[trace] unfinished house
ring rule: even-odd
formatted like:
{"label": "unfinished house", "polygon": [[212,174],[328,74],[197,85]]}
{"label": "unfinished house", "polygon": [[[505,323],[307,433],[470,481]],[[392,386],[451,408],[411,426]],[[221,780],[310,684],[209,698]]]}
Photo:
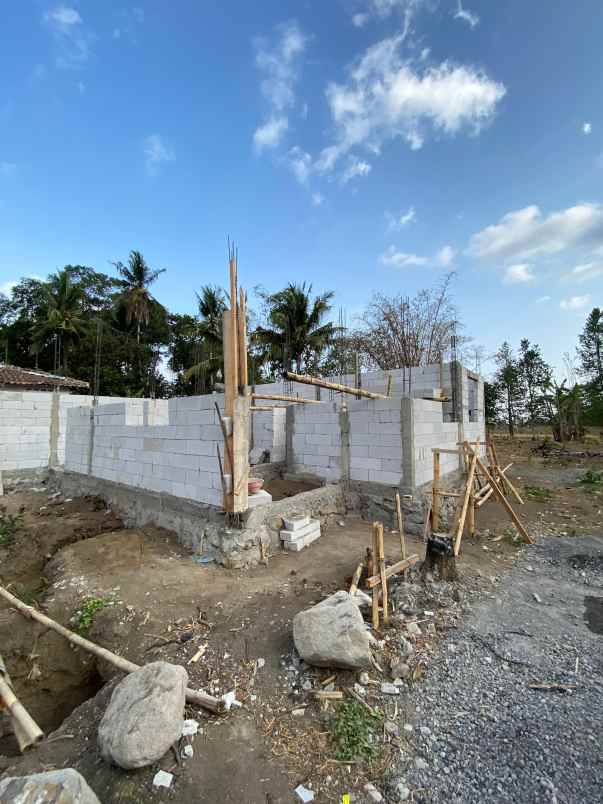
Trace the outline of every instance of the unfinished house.
{"label": "unfinished house", "polygon": [[[68,495],[95,494],[104,497],[130,526],[152,522],[174,530],[183,543],[229,567],[257,562],[267,549],[279,549],[283,518],[302,513],[320,520],[349,511],[393,525],[395,491],[400,492],[408,532],[420,530],[424,516],[425,491],[433,480],[433,449],[455,449],[459,441],[485,441],[483,381],[458,362],[361,374],[357,393],[373,392],[384,398],[370,399],[311,385],[284,383],[256,386],[248,396],[244,416],[224,416],[228,400],[221,394],[160,400],[97,398],[52,392],[0,391],[0,467],[5,480],[51,469],[56,481]],[[228,461],[244,460],[246,472],[263,479],[266,489],[247,495],[246,473],[244,503],[230,514],[224,500],[238,490]],[[270,495],[271,484],[280,479],[303,481],[307,490],[275,501]],[[441,453],[441,483],[453,483],[458,476],[460,457],[451,453]],[[229,455],[227,438],[233,427],[247,428],[236,443],[245,445],[246,456]],[[301,400],[294,403],[276,400],[269,406],[266,398],[292,395]],[[354,385],[353,377],[337,377],[336,383]]]}

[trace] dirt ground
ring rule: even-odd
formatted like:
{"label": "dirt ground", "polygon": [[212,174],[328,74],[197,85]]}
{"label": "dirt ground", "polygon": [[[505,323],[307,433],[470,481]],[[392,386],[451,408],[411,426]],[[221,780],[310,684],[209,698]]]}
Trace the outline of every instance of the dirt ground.
{"label": "dirt ground", "polygon": [[[0,729],[0,778],[69,765],[81,771],[102,802],[183,801],[226,802],[243,800],[260,804],[297,801],[293,791],[299,783],[312,787],[319,802],[340,801],[345,792],[360,800],[367,779],[378,784],[394,752],[404,750],[403,741],[384,739],[376,762],[344,764],[335,759],[329,723],[337,704],[319,705],[295,679],[305,678],[315,689],[332,673],[300,666],[292,645],[291,622],[294,615],[338,589],[345,588],[369,541],[369,523],[349,517],[337,518],[324,528],[321,539],[299,554],[275,553],[265,565],[238,572],[200,563],[178,545],[174,534],[157,528],[128,529],[96,498],[67,501],[44,492],[23,491],[3,497],[6,514],[23,516],[11,542],[0,546],[1,584],[70,628],[80,628],[88,600],[101,601],[85,635],[109,649],[140,664],[162,659],[186,666],[190,685],[218,696],[233,689],[243,706],[220,718],[187,708],[187,716],[198,719],[203,733],[194,738],[194,757],[184,762],[169,753],[154,767],[128,773],[104,764],[96,749],[96,729],[110,693],[112,672],[53,633],[31,623],[0,601],[0,649],[22,701],[47,733],[59,728],[35,750],[19,758],[12,736]],[[602,485],[577,482],[587,469],[602,470],[601,458],[555,459],[531,453],[532,443],[501,441],[498,447],[500,464],[514,463],[508,474],[526,501],[515,508],[534,535],[601,535]],[[479,510],[476,539],[464,538],[459,564],[459,601],[490,594],[492,581],[511,566],[521,547],[503,509],[491,500]],[[417,612],[418,623],[433,615],[434,619],[418,642],[412,682],[418,684],[447,633],[464,613],[462,601],[452,613],[432,599],[427,615]],[[158,767],[174,773],[171,790],[154,790],[151,782]],[[389,532],[385,541],[388,561],[400,560],[399,536]],[[378,706],[380,682],[389,679],[375,670],[367,701]],[[356,673],[335,673],[337,690],[355,683]],[[398,626],[393,624],[381,642],[386,654]],[[424,553],[423,543],[408,537],[408,552]],[[427,609],[428,592],[422,591],[416,574],[417,597]],[[412,719],[401,698],[397,716]],[[190,659],[203,647],[203,656],[193,664]]]}

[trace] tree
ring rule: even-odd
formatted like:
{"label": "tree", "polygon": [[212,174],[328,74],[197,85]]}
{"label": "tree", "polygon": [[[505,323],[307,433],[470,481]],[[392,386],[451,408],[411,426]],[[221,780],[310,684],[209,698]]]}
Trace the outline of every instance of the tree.
{"label": "tree", "polygon": [[515,433],[515,427],[523,396],[522,377],[518,362],[509,343],[505,341],[494,357],[497,367],[494,380],[499,389],[501,405],[504,411],[503,417],[507,423],[509,434],[512,438]]}
{"label": "tree", "polygon": [[149,267],[140,252],[134,250],[130,252],[127,266],[120,262],[113,264],[124,281],[123,302],[126,312],[126,320],[129,325],[133,320],[136,324],[137,342],[140,343],[141,328],[142,324],[148,325],[151,313],[151,309],[153,302],[157,303],[150,293],[149,288],[166,269],[152,271]]}
{"label": "tree", "polygon": [[69,369],[68,364],[70,350],[74,342],[84,333],[86,325],[83,315],[83,293],[81,287],[71,281],[69,270],[64,269],[51,277],[44,290],[45,298],[39,316],[32,326],[32,339],[31,350],[37,356],[44,346],[48,345],[50,338],[54,336],[56,345],[55,369],[67,374]]}
{"label": "tree", "polygon": [[566,387],[567,382],[565,379],[560,385],[551,379],[547,384],[545,389],[544,400],[547,407],[549,419],[553,432],[553,436],[556,441],[561,442],[572,440],[578,440],[582,438],[584,430],[582,423],[582,388],[576,383],[571,389]]}
{"label": "tree", "polygon": [[[440,358],[450,347],[452,340],[460,326],[456,310],[452,302],[451,284],[455,274],[450,273],[434,288],[420,290],[412,299],[399,294],[391,297],[376,293],[361,316],[363,326],[353,333],[354,346],[363,355],[365,364],[387,370],[409,366],[418,366],[438,362]],[[456,344],[461,345],[463,339],[456,337]]]}
{"label": "tree", "polygon": [[312,298],[312,286],[305,283],[298,285],[291,283],[282,290],[273,294],[257,291],[265,303],[267,326],[257,326],[252,335],[253,342],[263,349],[265,359],[279,368],[283,372],[295,365],[296,371],[301,372],[318,359],[327,346],[331,343],[337,330],[331,322],[323,323],[331,308],[330,302],[334,294],[330,291]]}
{"label": "tree", "polygon": [[531,344],[528,339],[522,339],[520,343],[520,350],[517,365],[521,381],[526,396],[524,407],[527,414],[528,423],[533,427],[538,421],[542,421],[545,415],[543,395],[543,389],[548,386],[552,378],[552,369],[546,362],[542,356],[540,347],[536,344]]}
{"label": "tree", "polygon": [[498,419],[498,412],[501,401],[501,387],[496,383],[488,382],[484,382],[485,421],[487,425],[495,425]]}
{"label": "tree", "polygon": [[590,382],[594,382],[603,391],[603,311],[596,306],[589,314],[585,323],[583,331],[579,336],[578,357],[580,361],[580,371]]}

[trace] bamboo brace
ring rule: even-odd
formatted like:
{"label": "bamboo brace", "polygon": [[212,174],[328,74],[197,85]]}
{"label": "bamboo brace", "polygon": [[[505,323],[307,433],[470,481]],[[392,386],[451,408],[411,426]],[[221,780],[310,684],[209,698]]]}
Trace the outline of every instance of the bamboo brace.
{"label": "bamboo brace", "polygon": [[5,707],[21,752],[34,745],[43,739],[44,735],[42,731],[21,703],[13,691],[11,681],[1,656],[0,657],[0,711]]}

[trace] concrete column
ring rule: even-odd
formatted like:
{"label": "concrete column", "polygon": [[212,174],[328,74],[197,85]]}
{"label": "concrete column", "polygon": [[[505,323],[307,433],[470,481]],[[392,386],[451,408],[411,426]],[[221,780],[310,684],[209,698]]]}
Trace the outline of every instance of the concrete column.
{"label": "concrete column", "polygon": [[92,471],[94,447],[95,431],[95,416],[97,401],[94,397],[90,411],[90,421],[89,436],[87,458],[87,474],[91,476]]}
{"label": "concrete column", "polygon": [[295,404],[291,404],[286,406],[286,418],[285,423],[286,429],[285,450],[286,448],[285,459],[288,473],[294,471],[294,460],[293,437],[295,422]]}
{"label": "concrete column", "polygon": [[402,480],[400,485],[402,493],[407,494],[414,494],[416,482],[415,459],[415,444],[414,433],[415,423],[413,399],[407,396],[403,396],[400,400],[401,408],[401,433],[402,455]]}
{"label": "concrete column", "polygon": [[344,401],[340,409],[339,414],[340,442],[341,446],[340,455],[340,476],[341,482],[348,483],[350,479],[350,420],[347,405]]}
{"label": "concrete column", "polygon": [[58,442],[60,426],[60,392],[56,388],[52,394],[50,417],[49,438],[49,450],[48,467],[52,469],[58,465]]}

